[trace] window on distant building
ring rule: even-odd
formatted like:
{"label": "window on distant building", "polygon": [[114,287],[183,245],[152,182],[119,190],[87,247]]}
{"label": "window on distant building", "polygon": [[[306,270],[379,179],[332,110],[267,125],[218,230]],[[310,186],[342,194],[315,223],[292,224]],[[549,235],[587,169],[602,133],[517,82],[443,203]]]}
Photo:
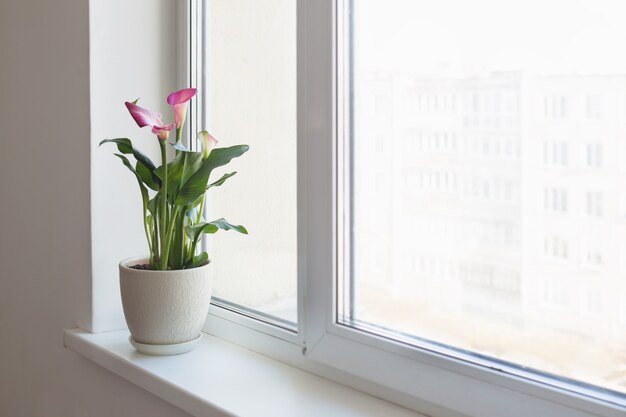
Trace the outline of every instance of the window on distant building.
{"label": "window on distant building", "polygon": [[603,105],[602,96],[599,94],[587,94],[585,97],[585,113],[587,119],[601,119],[603,110]]}
{"label": "window on distant building", "polygon": [[544,236],[544,256],[555,259],[564,260],[568,258],[569,254],[569,246],[567,241],[563,238],[559,236],[549,235]]}
{"label": "window on distant building", "polygon": [[544,209],[547,211],[567,212],[568,208],[567,190],[562,188],[546,187],[544,189]]}
{"label": "window on distant building", "polygon": [[567,104],[566,97],[561,95],[548,95],[544,96],[543,103],[543,115],[546,120],[555,120],[564,119],[567,115]]}
{"label": "window on distant building", "polygon": [[566,166],[568,162],[568,146],[567,142],[561,141],[551,141],[545,140],[542,142],[543,160],[544,164],[549,165],[562,166]]}
{"label": "window on distant building", "polygon": [[599,217],[603,216],[603,193],[595,191],[587,191],[585,195],[586,205],[586,214],[590,216],[594,216]]}
{"label": "window on distant building", "polygon": [[585,146],[585,157],[584,162],[586,167],[593,168],[601,168],[603,165],[603,148],[602,144],[596,143],[587,143]]}
{"label": "window on distant building", "polygon": [[597,247],[591,246],[586,248],[584,255],[584,263],[588,266],[594,268],[599,268],[603,267],[605,262],[603,252]]}

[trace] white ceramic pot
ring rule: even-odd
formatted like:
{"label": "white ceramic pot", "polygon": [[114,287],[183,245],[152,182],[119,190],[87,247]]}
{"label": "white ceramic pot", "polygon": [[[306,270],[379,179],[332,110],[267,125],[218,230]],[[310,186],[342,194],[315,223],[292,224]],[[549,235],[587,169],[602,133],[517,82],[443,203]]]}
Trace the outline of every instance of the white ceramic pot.
{"label": "white ceramic pot", "polygon": [[131,342],[140,352],[151,354],[169,354],[182,353],[192,349],[201,336],[201,330],[205,322],[209,307],[212,288],[212,282],[208,272],[209,264],[192,269],[165,271],[141,270],[130,268],[130,266],[148,263],[147,257],[138,257],[125,260],[119,263],[121,296],[126,321],[132,337]]}

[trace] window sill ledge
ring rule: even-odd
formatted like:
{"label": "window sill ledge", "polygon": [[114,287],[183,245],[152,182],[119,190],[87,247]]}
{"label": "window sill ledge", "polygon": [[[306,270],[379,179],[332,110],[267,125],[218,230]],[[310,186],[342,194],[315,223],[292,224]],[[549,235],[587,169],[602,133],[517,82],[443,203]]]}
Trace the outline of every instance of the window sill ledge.
{"label": "window sill ledge", "polygon": [[248,417],[266,416],[281,417],[327,416],[340,417],[364,416],[415,417],[421,415],[345,386],[295,368],[207,334],[195,350],[187,354],[167,357],[152,357],[137,353],[128,341],[128,330],[94,334],[79,329],[68,329],[64,335],[64,344],[68,348],[194,416],[225,416]]}

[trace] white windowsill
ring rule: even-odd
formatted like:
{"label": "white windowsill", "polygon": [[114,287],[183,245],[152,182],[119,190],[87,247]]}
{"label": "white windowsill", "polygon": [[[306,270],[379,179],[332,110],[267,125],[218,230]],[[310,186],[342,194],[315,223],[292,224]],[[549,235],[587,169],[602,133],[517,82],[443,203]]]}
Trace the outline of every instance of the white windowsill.
{"label": "white windowsill", "polygon": [[137,353],[128,341],[128,330],[94,334],[78,329],[68,329],[64,335],[64,344],[68,348],[196,417],[213,416],[257,417],[262,416],[282,417],[321,416],[329,417],[376,416],[397,417],[420,416],[414,412],[361,392],[282,363],[210,335],[206,334],[198,347],[190,353],[167,357],[152,357]]}

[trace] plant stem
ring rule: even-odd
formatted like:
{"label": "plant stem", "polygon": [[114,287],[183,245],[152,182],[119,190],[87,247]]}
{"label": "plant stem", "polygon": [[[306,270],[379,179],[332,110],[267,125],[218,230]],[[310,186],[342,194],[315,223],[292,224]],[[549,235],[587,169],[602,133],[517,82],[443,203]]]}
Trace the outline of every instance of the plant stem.
{"label": "plant stem", "polygon": [[[177,127],[176,134],[176,143],[178,143],[181,141],[182,135],[182,126],[178,128]],[[179,150],[176,150],[176,156],[178,156],[180,152]]]}
{"label": "plant stem", "polygon": [[196,223],[200,223],[200,222],[202,219],[204,213],[205,201],[206,196],[207,195],[203,194],[200,206],[197,217]]}
{"label": "plant stem", "polygon": [[175,206],[172,212],[171,218],[172,220],[169,225],[169,227],[162,243],[162,255],[160,260],[161,268],[159,269],[166,270],[167,268],[173,230],[176,223],[175,219],[178,215],[181,206]]}
{"label": "plant stem", "polygon": [[185,217],[187,210],[187,206],[183,206],[177,216],[172,218],[172,222],[175,222],[175,228],[173,232],[169,262],[173,269],[179,269],[183,267],[185,258],[183,250],[184,246],[184,227]]}
{"label": "plant stem", "polygon": [[159,228],[160,216],[158,216],[158,210],[156,210],[157,217],[154,217],[152,235],[153,233],[153,242],[154,260],[151,266],[152,269],[156,269],[158,265],[158,261],[160,257],[159,254],[159,240],[160,242],[159,235]]}
{"label": "plant stem", "polygon": [[188,210],[188,206],[185,206],[180,214],[180,218],[178,227],[179,227],[178,233],[180,233],[180,239],[179,243],[180,245],[178,249],[176,248],[179,252],[178,251],[178,256],[180,259],[180,263],[181,269],[184,265],[185,261],[185,254],[184,250],[185,246],[185,230],[184,225],[186,214]]}
{"label": "plant stem", "polygon": [[144,203],[143,217],[143,221],[144,229],[147,241],[149,247],[150,257],[150,264],[153,257],[153,247],[152,240],[150,234],[148,230],[146,214],[147,210],[147,209]]}
{"label": "plant stem", "polygon": [[159,141],[163,167],[163,179],[160,194],[161,211],[160,216],[160,225],[161,249],[161,257],[159,260],[159,270],[167,270],[167,260],[169,248],[169,244],[167,244],[165,237],[165,232],[167,228],[167,204],[168,182],[168,172],[166,148],[164,141]]}
{"label": "plant stem", "polygon": [[194,257],[196,252],[196,248],[197,242],[199,240],[194,240],[190,248],[190,256],[189,254],[190,259],[194,259],[192,258]]}

